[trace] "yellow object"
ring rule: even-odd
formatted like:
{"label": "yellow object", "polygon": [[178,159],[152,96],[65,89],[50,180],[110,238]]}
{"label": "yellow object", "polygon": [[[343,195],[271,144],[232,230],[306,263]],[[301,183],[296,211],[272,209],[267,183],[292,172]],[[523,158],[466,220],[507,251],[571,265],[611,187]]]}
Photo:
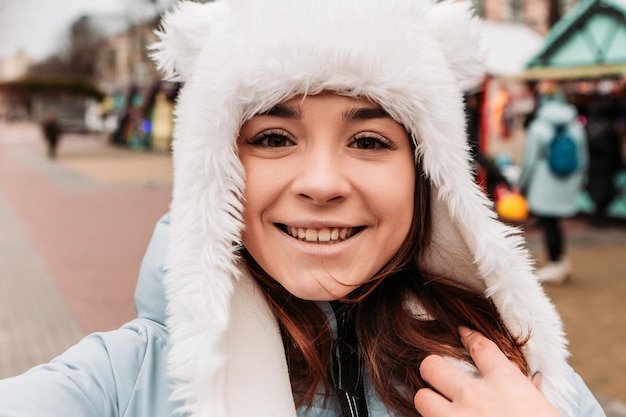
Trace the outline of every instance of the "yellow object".
{"label": "yellow object", "polygon": [[496,211],[499,217],[503,220],[515,222],[524,222],[527,218],[529,213],[529,209],[527,201],[520,193],[515,192],[511,192],[502,196],[496,203]]}

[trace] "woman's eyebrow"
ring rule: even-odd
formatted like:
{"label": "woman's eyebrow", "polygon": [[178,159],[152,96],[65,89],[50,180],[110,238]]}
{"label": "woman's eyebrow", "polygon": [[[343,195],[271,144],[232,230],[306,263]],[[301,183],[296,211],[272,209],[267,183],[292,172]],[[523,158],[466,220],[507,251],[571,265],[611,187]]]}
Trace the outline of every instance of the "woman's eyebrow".
{"label": "woman's eyebrow", "polygon": [[362,120],[366,120],[380,118],[392,118],[383,108],[374,108],[364,107],[362,108],[353,108],[343,113],[343,117],[344,121]]}
{"label": "woman's eyebrow", "polygon": [[264,116],[270,116],[282,118],[293,119],[299,120],[303,118],[299,108],[292,106],[288,106],[279,104],[274,106],[268,110],[258,114]]}

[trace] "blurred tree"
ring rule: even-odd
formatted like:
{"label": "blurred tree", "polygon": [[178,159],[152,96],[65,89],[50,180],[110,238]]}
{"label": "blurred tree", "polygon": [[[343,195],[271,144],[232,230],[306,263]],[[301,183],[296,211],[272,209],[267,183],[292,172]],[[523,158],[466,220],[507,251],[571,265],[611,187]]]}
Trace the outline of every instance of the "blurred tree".
{"label": "blurred tree", "polygon": [[30,66],[28,70],[28,76],[36,78],[51,77],[61,77],[67,73],[68,66],[67,62],[58,55],[54,55],[42,61],[36,63]]}
{"label": "blurred tree", "polygon": [[69,66],[69,73],[67,74],[83,80],[90,80],[94,74],[94,64],[96,60],[97,47],[105,38],[98,28],[95,27],[92,20],[89,16],[83,16],[70,28],[69,45],[66,54],[66,60]]}
{"label": "blurred tree", "polygon": [[94,71],[95,56],[97,52],[97,46],[104,40],[104,36],[92,23],[91,17],[83,16],[72,25],[69,31],[69,35],[67,45],[63,51],[46,59],[32,66],[29,70],[28,75],[32,77],[58,77],[69,78],[87,82],[91,81]]}
{"label": "blurred tree", "polygon": [[[93,16],[82,16],[69,29],[69,34],[65,48],[56,55],[50,57],[32,66],[29,71],[28,75],[35,78],[50,77],[59,77],[87,82],[92,81],[95,71],[96,56],[99,44],[105,40],[107,36],[102,29],[102,24],[98,25]],[[138,23],[161,15],[175,4],[177,0],[136,0],[127,4],[126,17],[126,24],[129,28]],[[190,0],[199,3],[207,3],[214,0]],[[0,0],[0,10],[6,3],[10,0]]]}

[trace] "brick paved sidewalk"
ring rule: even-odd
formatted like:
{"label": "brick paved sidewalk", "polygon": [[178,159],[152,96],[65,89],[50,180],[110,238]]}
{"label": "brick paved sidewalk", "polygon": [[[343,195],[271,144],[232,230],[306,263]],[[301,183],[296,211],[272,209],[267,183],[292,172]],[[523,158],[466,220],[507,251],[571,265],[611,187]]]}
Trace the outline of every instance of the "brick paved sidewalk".
{"label": "brick paved sidewalk", "polygon": [[44,262],[37,253],[25,231],[21,227],[5,198],[0,194],[0,290],[0,365],[0,378],[10,376],[26,370],[35,364],[45,362],[79,340],[83,333],[76,319],[69,309],[64,298],[47,270]]}
{"label": "brick paved sidewalk", "polygon": [[0,316],[0,377],[17,374],[35,364],[47,361],[78,340],[83,334],[116,328],[134,316],[133,294],[140,261],[157,220],[168,208],[171,191],[171,159],[168,155],[135,152],[111,148],[96,136],[66,135],[62,140],[57,161],[50,161],[47,156],[36,125],[0,126]]}
{"label": "brick paved sidewalk", "polygon": [[[626,240],[626,225],[622,222],[616,222],[613,226],[601,229],[597,229],[587,225],[584,218],[567,221],[565,226],[568,253],[573,265],[573,276],[571,282],[563,286],[545,285],[546,292],[553,301],[562,317],[570,346],[571,357],[570,362],[601,402],[609,417],[626,417],[626,411],[626,333]],[[527,233],[529,247],[541,266],[545,257],[540,233],[531,227]]]}

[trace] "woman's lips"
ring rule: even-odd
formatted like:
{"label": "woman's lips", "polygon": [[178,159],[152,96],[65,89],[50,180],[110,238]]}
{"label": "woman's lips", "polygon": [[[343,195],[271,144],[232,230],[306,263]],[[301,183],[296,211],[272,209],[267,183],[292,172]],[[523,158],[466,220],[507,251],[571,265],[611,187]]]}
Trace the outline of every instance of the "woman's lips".
{"label": "woman's lips", "polygon": [[315,228],[304,228],[294,227],[282,224],[276,224],[283,232],[296,239],[313,243],[337,243],[348,239],[363,230],[366,227],[341,227]]}

